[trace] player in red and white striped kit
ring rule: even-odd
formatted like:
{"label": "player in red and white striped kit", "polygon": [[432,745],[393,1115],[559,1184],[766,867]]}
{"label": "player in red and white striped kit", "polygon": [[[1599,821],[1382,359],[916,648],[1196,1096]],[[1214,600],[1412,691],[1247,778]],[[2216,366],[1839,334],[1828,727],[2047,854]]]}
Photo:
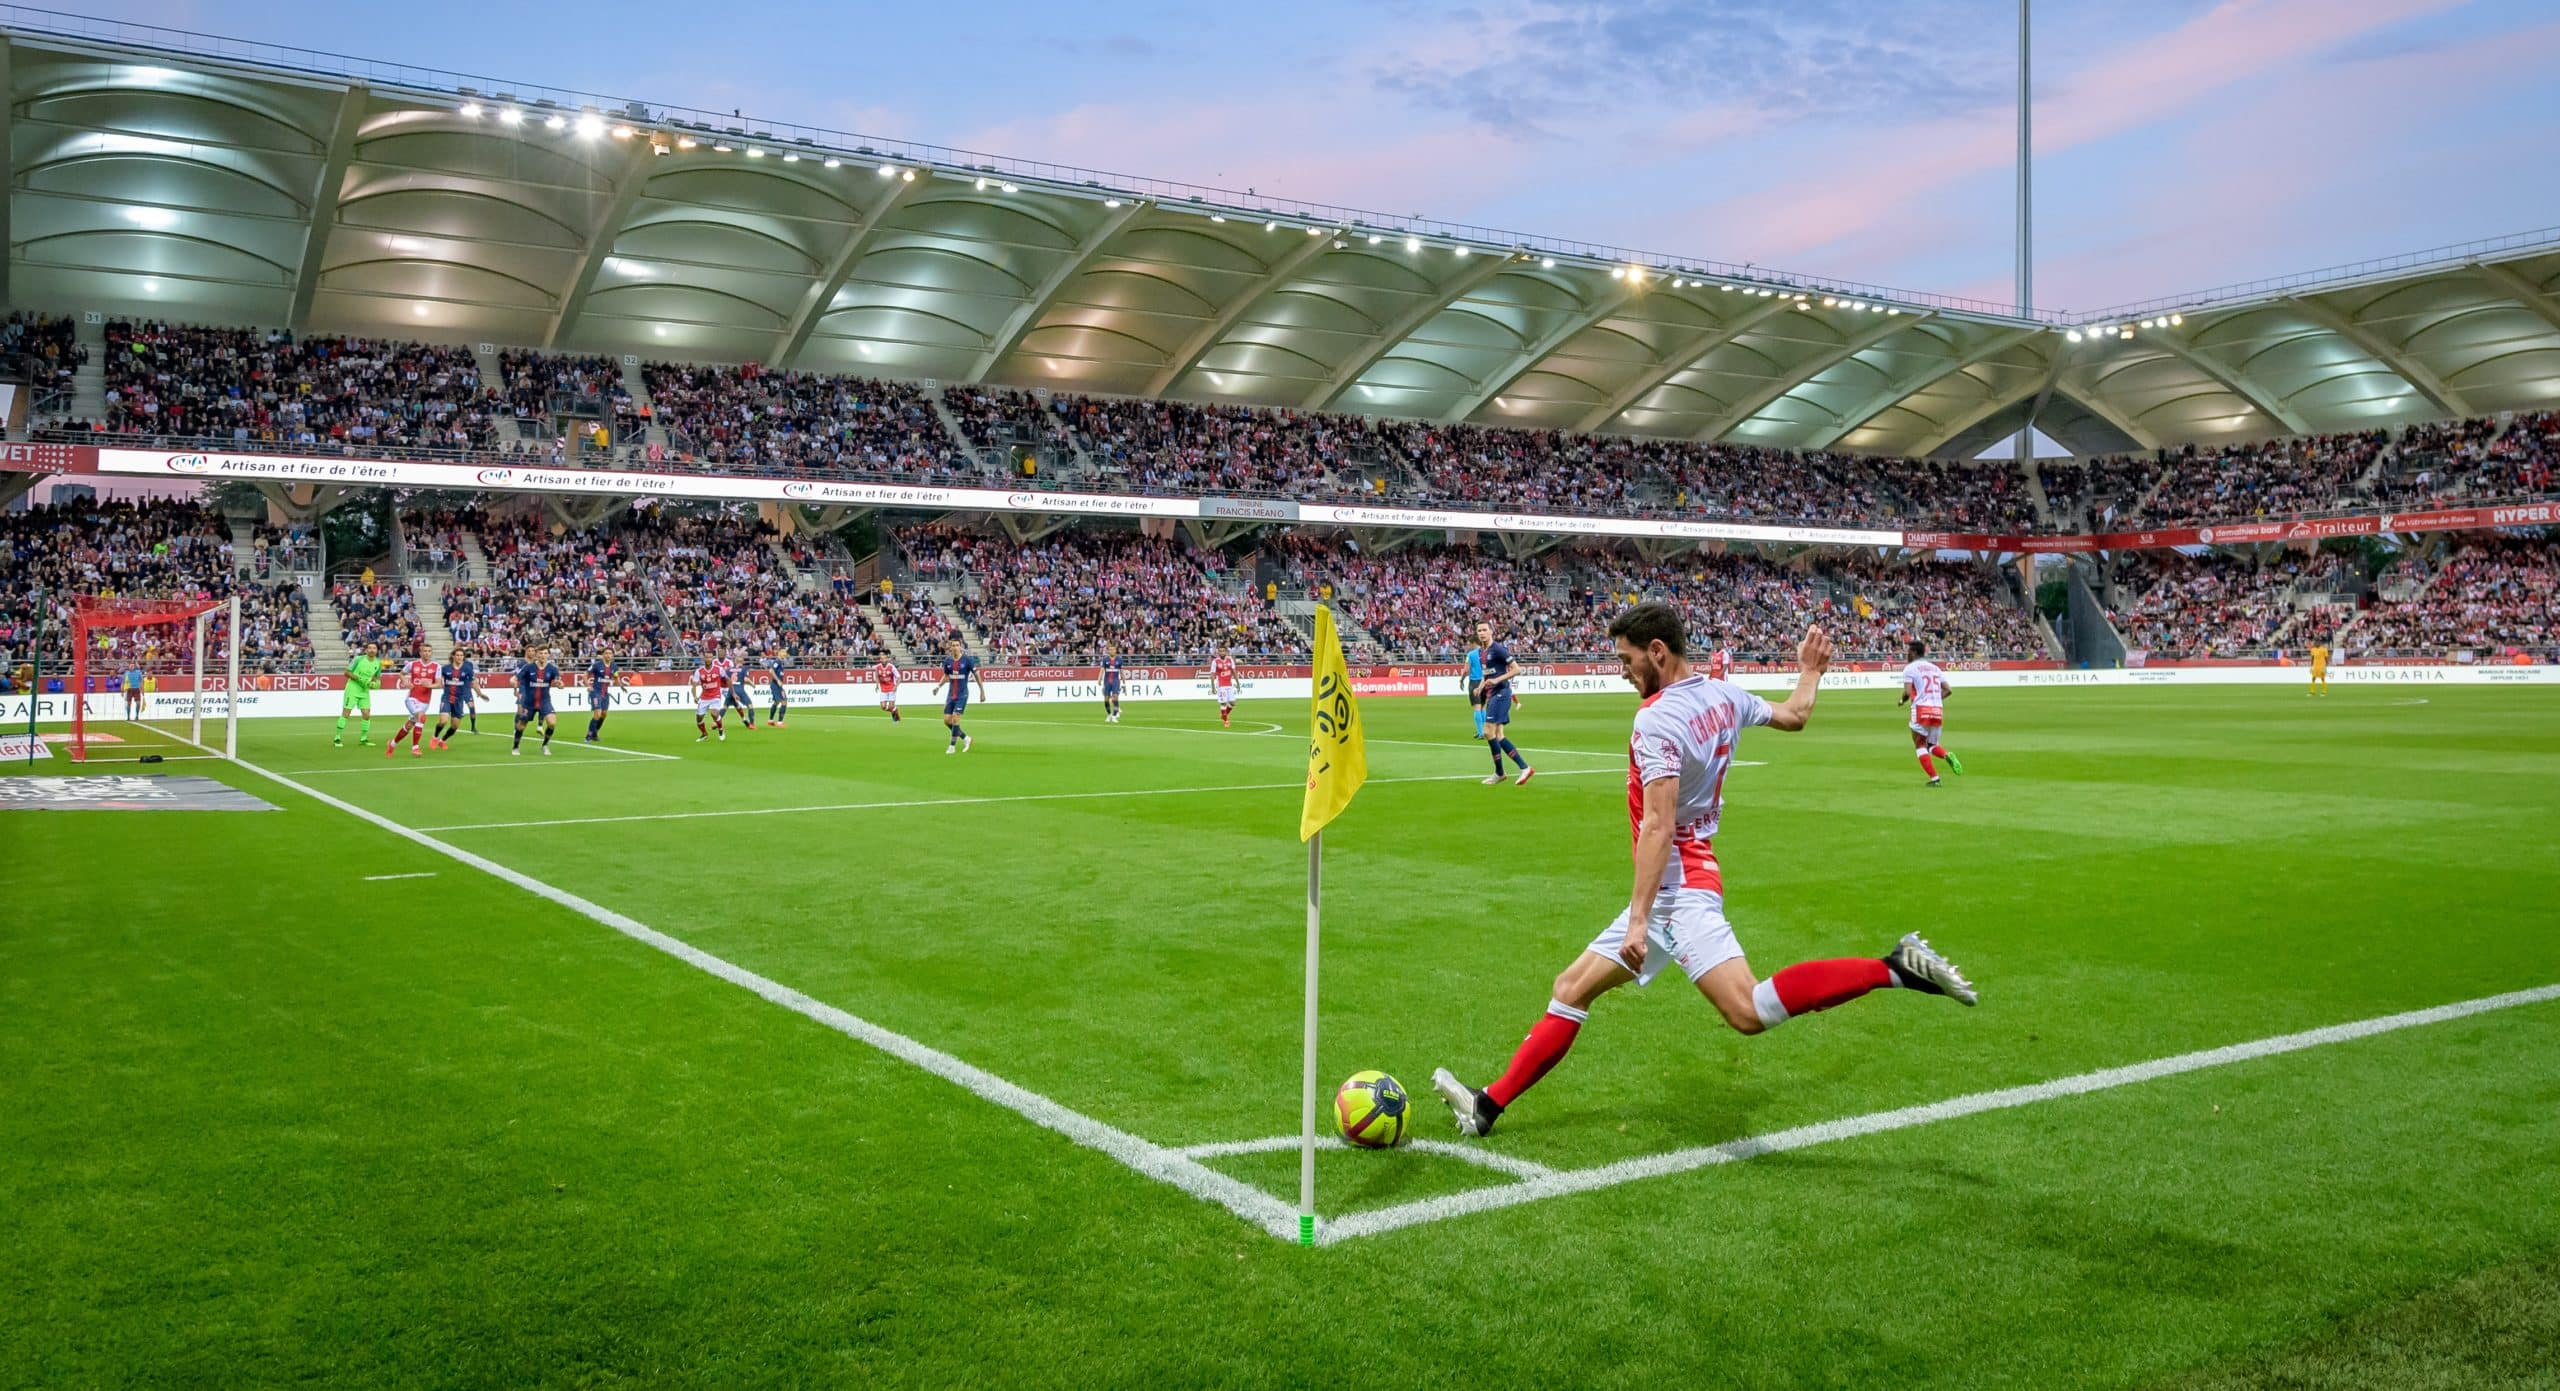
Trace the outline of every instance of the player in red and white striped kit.
{"label": "player in red and white striped kit", "polygon": [[878,691],[878,706],[896,723],[902,719],[898,708],[897,693],[900,673],[896,665],[885,656],[877,660],[869,673]]}
{"label": "player in red and white striped kit", "polygon": [[1223,649],[1217,649],[1210,664],[1210,679],[1218,704],[1222,726],[1231,727],[1232,711],[1237,699],[1237,668],[1233,658]]}
{"label": "player in red and white striped kit", "polygon": [[707,656],[701,659],[689,682],[696,704],[697,743],[716,735],[720,742],[725,742],[725,730],[722,726],[724,694],[728,689],[727,664],[716,658]]}
{"label": "player in red and white striped kit", "polygon": [[[407,684],[405,703],[408,719],[385,746],[385,757],[394,756],[402,737],[409,738],[413,757],[423,757],[421,742],[427,738],[426,722],[440,674],[439,665],[421,652],[406,662],[401,672]],[[445,747],[443,739],[432,740],[432,746],[439,751]]]}
{"label": "player in red and white striped kit", "polygon": [[1464,1135],[1485,1136],[1508,1107],[1565,1057],[1599,996],[1628,983],[1645,984],[1673,961],[1737,1033],[1760,1034],[1795,1016],[1828,1009],[1882,988],[1910,989],[1975,1004],[1975,990],[1957,969],[1913,932],[1884,957],[1808,961],[1786,967],[1765,981],[1755,979],[1723,911],[1721,870],[1711,841],[1720,824],[1722,788],[1742,729],[1763,724],[1790,733],[1807,726],[1833,646],[1819,626],[1809,629],[1798,649],[1799,675],[1794,692],[1780,705],[1690,669],[1681,618],[1668,604],[1647,601],[1622,612],[1610,625],[1624,675],[1644,696],[1629,743],[1628,806],[1634,829],[1634,882],[1629,906],[1555,979],[1551,1002],[1501,1075],[1481,1091],[1467,1086],[1445,1068],[1434,1070],[1434,1085]]}
{"label": "player in red and white striped kit", "polygon": [[1910,730],[1919,764],[1931,787],[1941,786],[1941,778],[1932,760],[1943,760],[1951,771],[1963,774],[1962,763],[1941,744],[1944,704],[1949,687],[1944,671],[1926,657],[1925,642],[1914,637],[1908,644],[1909,661],[1903,672],[1903,686],[1900,703],[1911,708]]}
{"label": "player in red and white striped kit", "polygon": [[1707,664],[1707,677],[1718,682],[1728,680],[1732,665],[1732,654],[1729,646],[1721,646],[1708,655]]}

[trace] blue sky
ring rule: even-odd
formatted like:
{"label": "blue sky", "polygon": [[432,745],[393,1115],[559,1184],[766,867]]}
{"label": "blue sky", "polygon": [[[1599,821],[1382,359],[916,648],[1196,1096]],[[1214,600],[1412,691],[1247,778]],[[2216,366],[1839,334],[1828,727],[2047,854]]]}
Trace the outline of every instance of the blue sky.
{"label": "blue sky", "polygon": [[[2010,294],[2014,4],[2004,0],[1655,0],[1615,4],[1312,0],[1249,6],[1155,3],[732,4],[351,5],[300,0],[104,1],[100,15],[565,87],[1320,201],[2008,301]],[[2550,152],[2560,147],[2560,7],[2547,0],[2042,0],[2038,16],[2037,303],[2078,310],[2560,223]]]}

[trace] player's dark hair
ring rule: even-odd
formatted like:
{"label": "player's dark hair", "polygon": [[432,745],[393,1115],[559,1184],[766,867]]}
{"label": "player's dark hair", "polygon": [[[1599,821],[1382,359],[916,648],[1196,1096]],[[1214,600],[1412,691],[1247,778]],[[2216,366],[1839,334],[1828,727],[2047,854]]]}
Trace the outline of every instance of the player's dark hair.
{"label": "player's dark hair", "polygon": [[1924,641],[1915,637],[1908,642],[1908,654],[1911,659],[1917,660],[1925,656],[1926,646]]}
{"label": "player's dark hair", "polygon": [[1623,638],[1640,650],[1659,640],[1675,656],[1686,656],[1686,640],[1684,626],[1678,613],[1667,602],[1647,600],[1625,609],[1612,620],[1606,633],[1613,639]]}

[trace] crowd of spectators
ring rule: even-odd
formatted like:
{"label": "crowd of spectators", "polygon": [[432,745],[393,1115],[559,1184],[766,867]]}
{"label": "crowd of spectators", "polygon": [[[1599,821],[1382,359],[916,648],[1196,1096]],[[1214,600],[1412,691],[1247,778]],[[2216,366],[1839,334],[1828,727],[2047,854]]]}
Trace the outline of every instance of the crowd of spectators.
{"label": "crowd of spectators", "polygon": [[1074,397],[1042,397],[1029,392],[1004,388],[954,385],[942,389],[943,403],[971,445],[981,450],[1013,450],[1027,448],[1062,454],[1072,450]]}
{"label": "crowd of spectators", "polygon": [[1293,586],[1331,599],[1339,611],[1368,635],[1366,657],[1455,661],[1476,644],[1476,623],[1491,620],[1504,641],[1523,656],[1605,650],[1607,644],[1592,633],[1593,609],[1574,600],[1557,556],[1521,561],[1457,545],[1417,545],[1374,556],[1347,539],[1292,532],[1280,538],[1275,551]]}
{"label": "crowd of spectators", "polygon": [[2520,413],[2507,421],[2481,418],[2409,427],[2399,442],[2396,458],[2375,489],[2378,499],[2396,508],[2545,497],[2555,492],[2555,469],[2560,469],[2560,411]]}
{"label": "crowd of spectators", "polygon": [[365,339],[116,320],[104,325],[104,420],[93,429],[113,434],[356,449],[487,450],[492,442],[494,396],[481,385],[471,352],[457,347]]}
{"label": "crowd of spectators", "polygon": [[932,556],[931,574],[963,582],[955,607],[999,661],[1048,662],[1096,654],[1107,646],[1134,657],[1197,657],[1218,646],[1249,660],[1301,657],[1308,651],[1304,633],[1279,615],[1265,598],[1233,580],[1223,557],[1180,540],[1151,538],[1136,533],[1068,530],[1020,546],[996,537],[933,526],[901,533],[902,549]]}
{"label": "crowd of spectators", "polygon": [[674,642],[655,590],[655,571],[641,560],[635,537],[609,525],[569,532],[530,514],[487,517],[477,528],[489,573],[489,583],[448,585],[444,593],[446,627],[455,642],[487,653],[518,653],[539,644],[565,666],[607,653],[632,666],[646,666],[675,656]]}
{"label": "crowd of spectators", "polygon": [[384,657],[413,655],[424,648],[424,631],[419,621],[413,593],[405,582],[380,578],[369,569],[363,573],[370,578],[342,578],[330,584],[328,600],[337,615],[342,638],[350,652],[375,643]]}
{"label": "crowd of spectators", "polygon": [[2493,659],[2516,649],[2549,661],[2560,657],[2560,548],[2546,541],[2499,538],[2463,543],[2438,565],[2429,580],[2401,603],[2377,603],[2358,614],[2341,634],[2341,645],[2349,655],[2400,655],[2437,657],[2467,654],[2473,659]]}
{"label": "crowd of spectators", "polygon": [[33,412],[52,414],[67,410],[76,372],[88,359],[87,349],[78,343],[73,322],[66,316],[21,312],[11,312],[0,326],[0,362],[25,375],[33,395]]}
{"label": "crowd of spectators", "polygon": [[[72,614],[78,596],[195,600],[240,597],[242,610],[241,659],[244,672],[307,670],[311,653],[307,603],[295,584],[249,581],[239,574],[229,525],[209,507],[177,501],[105,502],[84,498],[0,514],[0,632],[0,645],[23,657],[37,651],[46,667],[58,672],[69,667]],[[101,631],[90,658],[168,671],[192,662],[193,627],[181,624]],[[208,628],[208,662],[228,645],[227,614]]]}
{"label": "crowd of spectators", "polygon": [[687,663],[704,656],[748,654],[750,658],[778,657],[796,665],[844,667],[867,663],[881,650],[868,618],[860,608],[833,595],[805,593],[778,553],[774,530],[753,516],[651,515],[625,531],[634,559],[647,569],[660,600],[675,625],[674,654]]}
{"label": "crowd of spectators", "polygon": [[1984,660],[1996,658],[2041,658],[2051,655],[2032,613],[2013,592],[2004,571],[1971,563],[1920,559],[1894,564],[1861,555],[1830,563],[1823,571],[1837,593],[1826,622],[1841,652],[1851,660],[1894,662],[1903,658],[1908,640],[1922,639],[1935,660]]}
{"label": "crowd of spectators", "polygon": [[1136,399],[1053,396],[1051,406],[1083,449],[1104,484],[1155,492],[1237,492],[1278,494],[1306,500],[1359,498],[1380,496],[1381,468],[1361,464],[1381,455],[1376,441],[1383,424],[1358,417]]}
{"label": "crowd of spectators", "polygon": [[2330,592],[2345,562],[2339,557],[2291,555],[2264,565],[2244,556],[2150,551],[2129,553],[2121,559],[2114,578],[2117,594],[2128,597],[2110,617],[2127,649],[2159,659],[2231,657],[2305,643],[2328,632],[2329,622],[2320,612],[2299,607],[2291,600],[2295,590]]}
{"label": "crowd of spectators", "polygon": [[808,372],[787,372],[758,366],[714,367],[649,362],[643,371],[654,419],[663,426],[679,461],[718,469],[848,471],[893,475],[917,481],[975,479],[981,472],[941,423],[925,390],[913,384]]}
{"label": "crowd of spectators", "polygon": [[510,348],[499,355],[502,378],[498,391],[504,406],[516,419],[520,433],[537,438],[555,435],[555,421],[562,416],[611,421],[616,440],[638,434],[639,409],[624,384],[620,365],[604,356],[560,356]]}

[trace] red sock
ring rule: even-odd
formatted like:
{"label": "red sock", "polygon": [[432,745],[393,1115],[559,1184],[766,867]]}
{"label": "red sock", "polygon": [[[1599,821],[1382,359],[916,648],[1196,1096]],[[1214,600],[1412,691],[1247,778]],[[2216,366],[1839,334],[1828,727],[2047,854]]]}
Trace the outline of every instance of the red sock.
{"label": "red sock", "polygon": [[1937,774],[1929,751],[1921,751],[1918,755],[1918,761],[1926,777],[1935,778]]}
{"label": "red sock", "polygon": [[1928,751],[1932,755],[1941,759],[1949,757],[1942,745],[1933,744]]}
{"label": "red sock", "polygon": [[1552,1003],[1548,1013],[1543,1015],[1517,1050],[1502,1076],[1486,1088],[1486,1094],[1499,1105],[1507,1106],[1555,1067],[1570,1049],[1588,1012]]}
{"label": "red sock", "polygon": [[1799,963],[1780,970],[1769,982],[1789,1017],[1831,1008],[1891,984],[1891,970],[1878,958],[1844,958]]}

